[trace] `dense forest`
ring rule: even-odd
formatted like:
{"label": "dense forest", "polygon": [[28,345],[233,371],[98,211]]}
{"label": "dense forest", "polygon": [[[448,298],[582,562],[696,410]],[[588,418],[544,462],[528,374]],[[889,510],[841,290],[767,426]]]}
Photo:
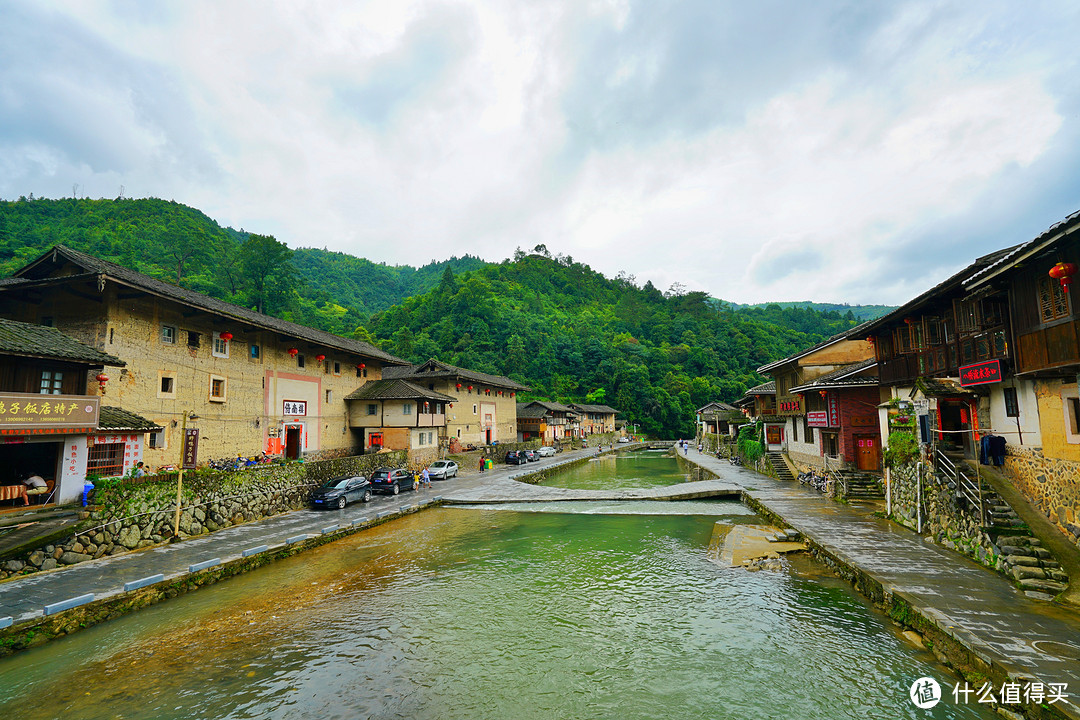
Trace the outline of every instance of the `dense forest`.
{"label": "dense forest", "polygon": [[416,267],[383,265],[347,254],[316,249],[292,250],[271,236],[222,227],[198,210],[167,200],[22,199],[0,202],[0,275],[7,275],[58,242],[164,280],[270,314],[334,333],[366,340],[415,363],[434,357],[459,366],[512,377],[534,388],[522,397],[612,404],[645,432],[668,437],[691,435],[695,409],[713,400],[736,400],[748,386],[762,382],[754,369],[854,326],[862,315],[860,306],[821,310],[798,303],[737,307],[675,284],[665,292],[622,273],[612,280],[565,255],[552,256],[542,245],[497,264],[468,256]]}

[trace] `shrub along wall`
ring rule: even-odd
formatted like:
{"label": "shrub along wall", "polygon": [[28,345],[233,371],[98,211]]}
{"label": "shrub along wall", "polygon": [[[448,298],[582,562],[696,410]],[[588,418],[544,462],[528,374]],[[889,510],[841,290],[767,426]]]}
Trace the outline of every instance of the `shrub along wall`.
{"label": "shrub along wall", "polygon": [[[402,466],[407,460],[404,450],[305,463],[298,462],[258,466],[238,471],[197,470],[184,474],[179,538],[195,536],[306,506],[312,489],[331,477],[346,474],[366,475],[379,466]],[[102,480],[95,491],[94,508],[73,533],[40,547],[15,550],[0,566],[0,578],[68,565],[154,545],[170,539],[174,531],[177,474],[145,478],[121,478],[111,482]]]}

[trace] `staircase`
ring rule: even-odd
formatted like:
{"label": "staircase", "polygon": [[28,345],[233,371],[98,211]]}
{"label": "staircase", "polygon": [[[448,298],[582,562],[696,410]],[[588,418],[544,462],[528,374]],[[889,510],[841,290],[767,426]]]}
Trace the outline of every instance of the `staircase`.
{"label": "staircase", "polygon": [[880,478],[872,474],[853,470],[843,470],[836,473],[840,482],[841,496],[849,500],[884,500],[884,492]]}
{"label": "staircase", "polygon": [[783,481],[794,481],[795,479],[791,473],[781,453],[779,452],[769,452],[767,455],[768,460],[777,478]]}
{"label": "staircase", "polygon": [[982,530],[1003,558],[999,570],[1017,582],[1020,588],[1031,595],[1048,599],[1066,589],[1069,579],[1051,552],[1042,546],[1040,540],[1034,536],[1008,503],[986,482],[978,483],[969,476],[976,474],[957,458],[945,456],[939,452],[937,466],[938,478],[955,490],[958,508],[969,514],[982,526]]}

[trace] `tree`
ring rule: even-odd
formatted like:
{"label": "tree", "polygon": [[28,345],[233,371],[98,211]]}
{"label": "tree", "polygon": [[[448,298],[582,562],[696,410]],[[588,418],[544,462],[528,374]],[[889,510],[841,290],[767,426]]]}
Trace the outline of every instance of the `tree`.
{"label": "tree", "polygon": [[248,236],[241,247],[243,276],[243,284],[247,291],[248,303],[261,313],[267,313],[283,309],[288,294],[295,289],[297,281],[296,272],[291,262],[292,251],[272,236],[252,234]]}

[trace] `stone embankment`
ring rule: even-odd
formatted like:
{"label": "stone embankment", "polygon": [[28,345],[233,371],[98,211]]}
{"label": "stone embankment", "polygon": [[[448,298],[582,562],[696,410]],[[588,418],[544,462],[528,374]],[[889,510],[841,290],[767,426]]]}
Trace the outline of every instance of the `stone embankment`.
{"label": "stone embankment", "polygon": [[[311,489],[330,477],[348,473],[363,474],[380,465],[397,466],[404,461],[403,453],[383,453],[378,455],[356,456],[310,463],[296,463],[254,467],[243,471],[192,473],[184,482],[184,498],[179,524],[179,539],[196,536],[301,508],[307,505]],[[172,476],[103,486],[95,500],[96,505],[71,535],[41,546],[14,551],[0,565],[0,579],[40,571],[140,549],[168,541],[174,536],[176,479]]]}

